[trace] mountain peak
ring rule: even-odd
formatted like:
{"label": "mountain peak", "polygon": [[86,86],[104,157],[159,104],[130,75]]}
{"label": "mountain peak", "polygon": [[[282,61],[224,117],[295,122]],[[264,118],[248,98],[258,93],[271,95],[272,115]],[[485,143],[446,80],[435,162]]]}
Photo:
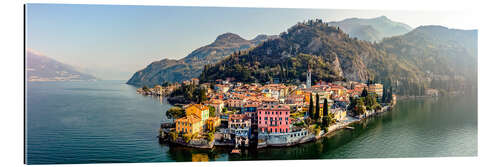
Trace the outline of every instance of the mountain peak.
{"label": "mountain peak", "polygon": [[246,42],[248,41],[244,39],[238,35],[233,33],[228,32],[223,34],[222,34],[218,36],[214,42],[215,43],[237,43]]}
{"label": "mountain peak", "polygon": [[263,40],[268,38],[268,35],[262,34],[257,35],[255,38],[251,39],[253,40]]}
{"label": "mountain peak", "polygon": [[253,43],[258,43],[268,40],[278,38],[278,36],[276,35],[272,35],[260,34],[258,35],[254,38],[250,40]]}
{"label": "mountain peak", "polygon": [[389,20],[389,18],[383,15],[381,16],[380,16],[374,19],[386,20]]}

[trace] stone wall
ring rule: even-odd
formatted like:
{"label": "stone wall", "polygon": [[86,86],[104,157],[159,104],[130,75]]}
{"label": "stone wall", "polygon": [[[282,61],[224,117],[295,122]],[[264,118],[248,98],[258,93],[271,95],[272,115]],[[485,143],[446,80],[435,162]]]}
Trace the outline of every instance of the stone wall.
{"label": "stone wall", "polygon": [[284,133],[259,133],[258,137],[260,142],[259,143],[259,147],[272,146],[288,146],[313,140],[315,139],[315,135],[314,134],[307,131],[307,129],[302,129],[302,130],[294,132]]}

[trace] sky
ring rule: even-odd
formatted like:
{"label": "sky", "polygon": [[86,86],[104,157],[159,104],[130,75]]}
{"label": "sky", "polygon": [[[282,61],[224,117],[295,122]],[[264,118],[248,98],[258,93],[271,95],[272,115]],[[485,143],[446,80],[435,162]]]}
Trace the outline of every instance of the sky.
{"label": "sky", "polygon": [[423,25],[441,25],[449,28],[466,29],[474,29],[478,27],[474,20],[473,15],[464,11],[398,11],[364,10],[308,9],[258,8],[188,7],[170,6],[136,6],[114,5],[85,5],[63,4],[27,4],[26,9],[26,48],[30,49],[57,60],[75,67],[81,71],[92,74],[101,79],[110,80],[128,80],[135,72],[144,68],[152,62],[166,58],[173,59],[183,58],[196,49],[213,42],[218,35],[228,32],[235,33],[246,39],[251,39],[260,34],[277,35],[298,22],[317,18],[327,22],[332,21],[338,21],[348,18],[372,18],[386,15],[391,20],[407,24],[413,28]]}

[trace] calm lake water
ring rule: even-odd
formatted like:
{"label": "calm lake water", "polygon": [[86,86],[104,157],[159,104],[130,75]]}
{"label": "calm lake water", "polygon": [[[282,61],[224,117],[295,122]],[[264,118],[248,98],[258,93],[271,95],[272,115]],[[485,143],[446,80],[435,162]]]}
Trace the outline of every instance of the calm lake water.
{"label": "calm lake water", "polygon": [[472,156],[477,156],[477,96],[469,96],[400,100],[394,110],[369,119],[355,125],[355,130],[337,130],[331,137],[289,148],[269,148],[258,150],[246,150],[240,155],[229,155],[230,149],[220,148],[209,150],[202,150],[173,146],[160,145],[156,138],[160,122],[170,105],[163,99],[135,94],[136,87],[124,84],[125,81],[97,81],[95,82],[32,82],[27,84],[26,109],[26,156],[28,164],[91,163],[148,162],[191,161],[267,160],[316,159],[347,158],[382,158],[415,157]]}

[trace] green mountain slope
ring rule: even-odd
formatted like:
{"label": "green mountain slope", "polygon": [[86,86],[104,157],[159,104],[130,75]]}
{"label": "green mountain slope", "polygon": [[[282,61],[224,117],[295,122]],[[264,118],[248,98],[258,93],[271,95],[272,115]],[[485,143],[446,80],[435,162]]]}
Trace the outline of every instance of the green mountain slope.
{"label": "green mountain slope", "polygon": [[[375,80],[395,83],[402,90],[420,90],[424,87],[430,87],[438,85],[445,85],[451,82],[460,86],[449,86],[450,90],[463,88],[467,83],[467,78],[473,78],[477,73],[477,35],[476,31],[452,30],[441,27],[436,28],[432,26],[420,27],[404,35],[386,39],[376,44],[352,38],[340,29],[335,27],[329,26],[319,20],[300,23],[290,28],[276,39],[267,41],[256,47],[241,53],[232,55],[215,64],[211,64],[206,66],[200,77],[202,82],[209,82],[218,79],[233,78],[238,81],[251,82],[267,82],[274,78],[286,83],[304,83],[308,66],[313,68],[313,82],[321,80],[326,81],[348,80],[359,81]],[[399,92],[397,93],[412,94],[422,93],[421,91]],[[435,79],[446,83],[432,84]]]}
{"label": "green mountain slope", "polygon": [[233,77],[237,80],[251,82],[266,82],[273,78],[278,78],[284,82],[299,82],[305,80],[305,72],[310,65],[313,70],[313,81],[323,80],[326,81],[347,80],[364,81],[375,78],[379,74],[386,70],[383,66],[390,65],[395,69],[407,73],[412,73],[411,66],[400,67],[394,56],[391,57],[384,52],[374,47],[371,43],[351,38],[345,33],[341,29],[329,26],[320,20],[312,21],[300,23],[288,29],[288,31],[281,34],[279,38],[267,41],[255,48],[241,54],[232,55],[216,64],[207,66],[205,71],[200,78],[204,81],[208,81],[220,78]]}
{"label": "green mountain slope", "polygon": [[260,35],[251,40],[246,40],[235,34],[231,33],[224,33],[226,34],[219,35],[213,43],[202,47],[195,50],[185,57],[179,60],[164,59],[152,63],[145,68],[135,73],[127,82],[127,84],[141,86],[145,85],[148,86],[152,86],[166,82],[178,82],[184,80],[190,79],[194,77],[198,77],[203,69],[203,66],[210,63],[215,63],[230,54],[238,51],[248,49],[268,39],[275,38],[275,36]]}

